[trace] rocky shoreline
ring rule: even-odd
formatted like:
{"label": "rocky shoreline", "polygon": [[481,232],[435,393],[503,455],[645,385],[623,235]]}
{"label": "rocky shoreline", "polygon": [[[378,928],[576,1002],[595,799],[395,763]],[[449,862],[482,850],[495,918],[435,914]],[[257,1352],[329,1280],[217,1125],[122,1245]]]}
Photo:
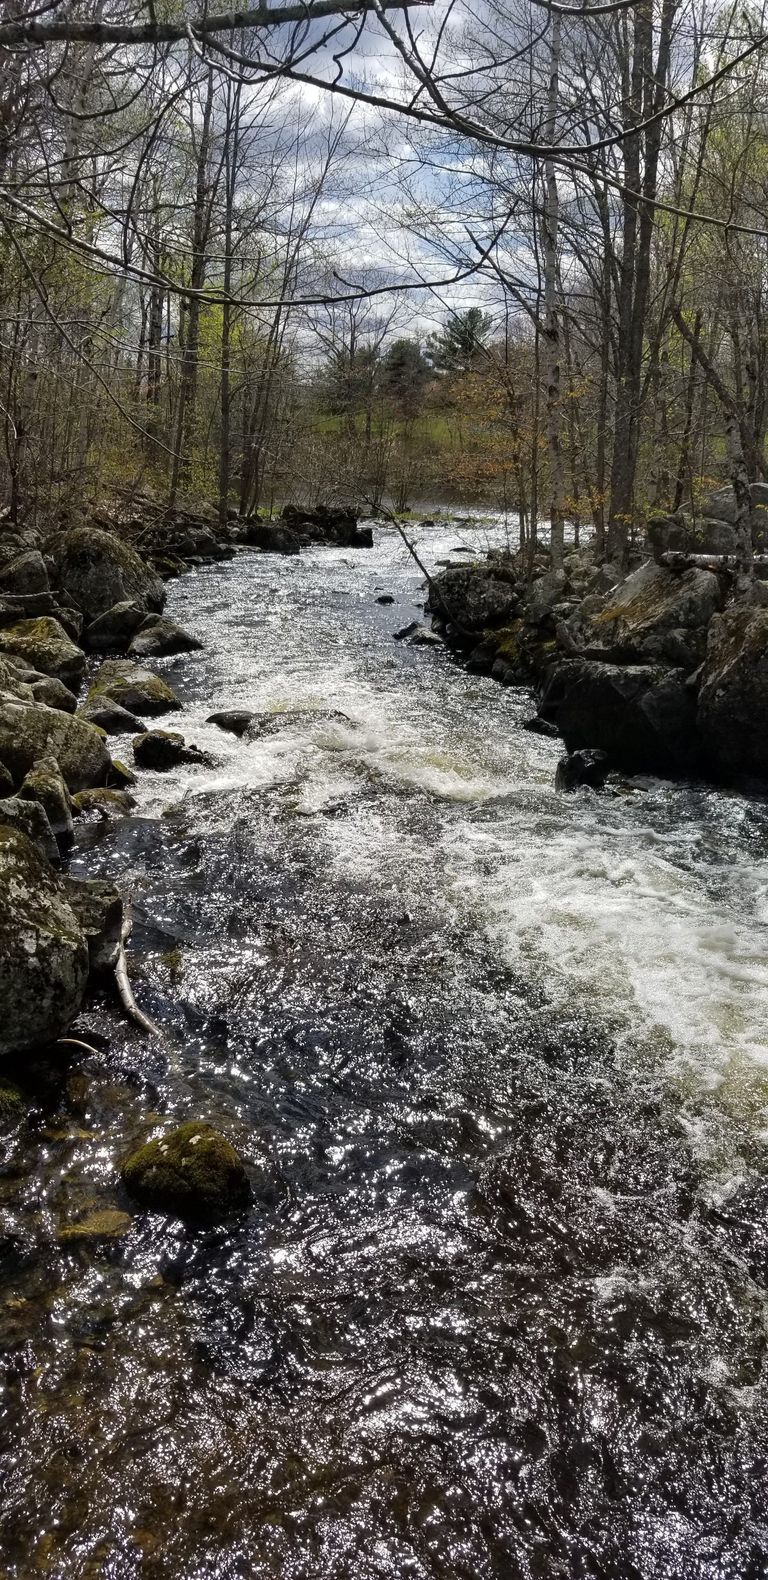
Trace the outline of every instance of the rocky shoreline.
{"label": "rocky shoreline", "polygon": [[[200,641],[164,616],[165,581],[193,566],[231,557],[240,549],[294,555],[307,543],[366,548],[373,534],[348,511],[286,509],[280,521],[232,521],[223,530],[215,520],[183,510],[169,518],[146,503],[142,510],[103,512],[49,535],[0,523],[0,655],[0,1131],[12,1130],[25,1116],[23,1093],[7,1076],[9,1064],[36,1055],[62,1057],[91,984],[112,980],[124,1012],[145,1031],[156,1030],[135,1004],[128,977],[125,948],[130,932],[130,905],[115,885],[96,879],[75,879],[65,872],[76,821],[121,817],[132,810],[136,769],[167,769],[185,761],[210,761],[178,732],[155,727],[160,717],[181,712],[182,702],[145,661],[198,648]],[[209,1221],[243,1205],[249,1193],[245,1170],[228,1142],[208,1126],[194,1121],[149,1142],[124,1162],[121,1181],[130,1198],[192,1221]],[[133,767],[111,757],[109,736],[133,734]],[[115,1226],[95,1223],[93,1237],[117,1233]],[[89,1238],[86,1224],[69,1226],[74,1237]],[[88,672],[90,679],[84,698],[78,696]]]}
{"label": "rocky shoreline", "polygon": [[628,574],[598,561],[592,545],[566,551],[563,569],[552,569],[546,551],[537,554],[532,568],[521,555],[493,549],[485,558],[443,569],[430,581],[428,604],[433,628],[471,672],[492,676],[502,684],[531,687],[538,706],[529,727],[561,736],[568,752],[598,753],[606,768],[672,777],[704,777],[722,784],[768,778],[768,581],[762,580],[763,566],[745,582],[722,544],[727,523],[720,523],[721,558],[699,565],[690,546],[668,551],[674,521],[655,534],[654,558],[638,556]]}

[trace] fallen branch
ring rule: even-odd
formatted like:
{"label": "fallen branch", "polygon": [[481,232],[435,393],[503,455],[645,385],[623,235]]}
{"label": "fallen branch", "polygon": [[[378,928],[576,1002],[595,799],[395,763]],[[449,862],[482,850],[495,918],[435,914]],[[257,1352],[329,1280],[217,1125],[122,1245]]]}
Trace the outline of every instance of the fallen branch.
{"label": "fallen branch", "polygon": [[122,941],[119,946],[117,959],[114,968],[114,975],[119,997],[127,1016],[144,1031],[148,1034],[160,1036],[160,1028],[147,1016],[141,1010],[135,1000],[128,975],[126,953]]}

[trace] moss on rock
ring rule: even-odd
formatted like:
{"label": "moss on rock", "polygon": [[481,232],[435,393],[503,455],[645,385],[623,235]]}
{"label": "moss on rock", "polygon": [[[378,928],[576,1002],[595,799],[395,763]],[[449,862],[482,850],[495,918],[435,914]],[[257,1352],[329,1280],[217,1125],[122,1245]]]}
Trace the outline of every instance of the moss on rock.
{"label": "moss on rock", "polygon": [[84,1244],[120,1238],[130,1231],[132,1220],[130,1214],[115,1208],[98,1209],[76,1223],[61,1227],[58,1232],[59,1241],[64,1244],[79,1243]]}
{"label": "moss on rock", "polygon": [[79,792],[72,797],[73,813],[77,816],[96,815],[103,819],[125,815],[131,811],[136,805],[135,799],[127,791],[103,787]]}
{"label": "moss on rock", "polygon": [[79,717],[46,706],[8,700],[0,704],[0,760],[10,773],[15,785],[19,785],[33,766],[43,757],[54,756],[69,791],[73,792],[104,783],[110,761],[102,733]]}
{"label": "moss on rock", "polygon": [[122,1179],[129,1192],[145,1207],[177,1216],[188,1221],[216,1221],[245,1206],[250,1198],[250,1187],[243,1163],[230,1143],[207,1123],[192,1120],[141,1147],[123,1163]]}
{"label": "moss on rock", "polygon": [[14,624],[0,628],[0,649],[16,655],[29,663],[32,668],[67,685],[79,685],[85,668],[85,656],[82,650],[73,643],[58,620],[49,616],[40,616],[34,619],[21,620]]}
{"label": "moss on rock", "polygon": [[36,802],[43,808],[54,834],[67,837],[73,833],[71,799],[57,762],[53,757],[39,758],[25,777],[19,791],[20,799]]}
{"label": "moss on rock", "polygon": [[103,664],[88,694],[87,705],[92,705],[96,700],[108,697],[129,711],[140,715],[152,715],[180,709],[181,703],[172,690],[161,678],[145,668],[124,660],[107,660]]}
{"label": "moss on rock", "polygon": [[0,1130],[7,1130],[12,1128],[21,1121],[26,1111],[26,1105],[22,1092],[12,1083],[0,1078]]}
{"label": "moss on rock", "polygon": [[72,529],[56,540],[53,546],[56,568],[56,582],[88,619],[93,620],[119,604],[130,601],[146,612],[163,610],[165,592],[161,580],[130,546],[113,534],[94,527],[84,526]]}

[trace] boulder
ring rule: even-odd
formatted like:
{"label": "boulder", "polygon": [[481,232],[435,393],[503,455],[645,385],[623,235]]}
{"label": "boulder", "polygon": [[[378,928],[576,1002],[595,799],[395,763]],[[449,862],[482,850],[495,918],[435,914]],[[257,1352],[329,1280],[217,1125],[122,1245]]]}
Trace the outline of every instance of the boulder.
{"label": "boulder", "polygon": [[560,791],[570,792],[583,785],[597,790],[604,785],[610,768],[610,759],[605,751],[594,749],[579,749],[560,759],[557,766],[555,780],[555,788]]}
{"label": "boulder", "polygon": [[135,799],[128,791],[102,787],[78,792],[72,796],[73,815],[77,817],[96,817],[103,821],[128,814],[136,805]]}
{"label": "boulder", "polygon": [[32,694],[34,701],[67,713],[75,713],[77,706],[77,699],[75,695],[62,681],[55,679],[51,676],[41,676],[30,682]]}
{"label": "boulder", "polygon": [[81,879],[65,876],[61,881],[64,893],[87,941],[89,957],[89,970],[94,971],[112,970],[115,965],[124,933],[125,913],[123,898],[113,884],[105,880],[95,879]]}
{"label": "boulder", "polygon": [[57,841],[44,810],[39,803],[22,799],[14,794],[0,800],[0,824],[18,830],[28,838],[48,861],[58,861],[60,854]]}
{"label": "boulder", "polygon": [[10,773],[15,785],[19,785],[39,759],[50,756],[56,759],[68,790],[72,792],[104,783],[111,763],[102,733],[76,715],[71,715],[45,706],[10,700],[0,703],[0,761]]}
{"label": "boulder", "polygon": [[553,569],[532,581],[526,598],[525,618],[528,623],[535,625],[542,624],[562,600],[569,582],[564,570]]}
{"label": "boulder", "polygon": [[223,730],[240,737],[244,735],[249,725],[256,715],[253,711],[232,709],[220,711],[209,716],[206,722],[213,724]]}
{"label": "boulder", "polygon": [[21,831],[7,826],[0,826],[0,1056],[44,1045],[63,1035],[80,1010],[88,978],[88,950],[85,937],[55,875],[37,848]]}
{"label": "boulder", "polygon": [[129,644],[129,655],[137,657],[162,657],[199,649],[203,646],[201,641],[187,632],[172,620],[159,616],[146,619]]}
{"label": "boulder", "polygon": [[71,799],[57,762],[54,757],[46,756],[38,759],[25,777],[18,793],[20,799],[35,802],[43,808],[53,833],[58,837],[71,838],[73,831]]}
{"label": "boulder", "polygon": [[68,530],[52,544],[56,585],[90,622],[119,603],[134,602],[144,613],[160,612],[164,606],[165,592],[162,581],[129,545],[113,534],[95,527],[85,526]]}
{"label": "boulder", "polygon": [[142,731],[141,721],[133,714],[110,698],[90,693],[79,710],[79,716],[101,729],[107,734],[134,734]]}
{"label": "boulder", "polygon": [[678,573],[648,561],[605,595],[598,611],[586,613],[583,604],[574,623],[587,649],[587,656],[622,663],[666,663],[690,669],[695,668],[705,655],[707,629],[712,616],[722,607],[723,594],[719,578],[711,571],[695,568]]}
{"label": "boulder", "polygon": [[191,1121],[139,1148],[123,1163],[122,1178],[127,1190],[141,1205],[152,1210],[171,1214],[192,1222],[210,1222],[219,1220],[247,1205],[251,1192],[243,1163],[230,1143],[207,1123]]}
{"label": "boulder", "polygon": [[295,555],[299,553],[301,546],[299,538],[291,528],[283,524],[270,523],[254,520],[246,523],[244,531],[243,542],[264,552],[275,553],[283,555]]}
{"label": "boulder", "polygon": [[47,568],[40,550],[32,549],[5,563],[0,570],[0,593],[14,595],[26,595],[49,591],[49,581]]}
{"label": "boulder", "polygon": [[35,619],[22,621],[0,628],[0,649],[23,658],[34,669],[60,681],[65,685],[79,686],[85,667],[85,654],[71,640],[58,620],[47,615]]}
{"label": "boulder", "polygon": [[673,776],[697,771],[701,761],[700,743],[696,729],[696,705],[691,689],[684,684],[684,673],[637,665],[618,665],[572,658],[555,666],[549,674],[540,702],[540,716],[557,725],[569,753],[584,747],[606,751],[615,765],[628,771],[655,772]]}
{"label": "boulder", "polygon": [[429,607],[434,614],[451,622],[459,632],[480,632],[487,628],[504,625],[516,610],[518,602],[514,579],[504,561],[490,561],[472,565],[453,566],[437,575],[430,584]]}
{"label": "boulder", "polygon": [[[753,482],[750,486],[752,507],[750,521],[753,545],[756,551],[765,552],[768,535],[768,484],[764,482]],[[702,507],[702,516],[706,519],[719,521],[732,526],[736,523],[736,507],[734,491],[732,485],[727,485],[711,493],[704,501]]]}
{"label": "boulder", "polygon": [[698,727],[708,759],[725,775],[747,773],[768,778],[768,608],[735,606],[712,620],[704,665],[701,673],[698,703]]}
{"label": "boulder", "polygon": [[390,594],[381,594],[376,597],[375,603],[386,606],[394,604],[395,600],[394,596]]}
{"label": "boulder", "polygon": [[12,796],[14,791],[14,786],[12,777],[8,770],[0,763],[0,797]]}
{"label": "boulder", "polygon": [[87,627],[85,637],[87,647],[93,652],[125,652],[133,636],[146,618],[146,612],[135,601],[125,600],[114,605],[92,620]]}
{"label": "boulder", "polygon": [[141,734],[132,742],[134,758],[137,764],[144,768],[164,771],[176,766],[185,760],[186,749],[184,738],[180,733],[153,730]]}
{"label": "boulder", "polygon": [[96,701],[108,699],[139,715],[154,715],[181,709],[181,703],[172,690],[161,678],[150,671],[132,662],[123,660],[108,660],[103,663],[86,699],[86,708]]}

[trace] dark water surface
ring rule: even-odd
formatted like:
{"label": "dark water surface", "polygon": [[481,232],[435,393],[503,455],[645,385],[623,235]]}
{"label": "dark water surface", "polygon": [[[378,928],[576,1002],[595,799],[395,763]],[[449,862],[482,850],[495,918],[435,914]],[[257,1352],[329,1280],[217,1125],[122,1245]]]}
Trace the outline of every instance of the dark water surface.
{"label": "dark water surface", "polygon": [[[372,554],[320,550],[291,562],[253,555],[188,576],[171,589],[169,612],[205,638],[205,650],[161,666],[188,703],[185,734],[217,755],[217,768],[143,776],[134,818],[81,831],[72,869],[117,876],[134,891],[132,967],[138,999],[166,1033],[150,1043],[96,1002],[77,1025],[96,1051],[21,1073],[37,1107],[0,1171],[1,1575],[366,1580],[555,1580],[754,1580],[768,1573],[768,1431],[765,1372],[768,1267],[767,806],[759,800],[644,780],[614,795],[557,797],[551,787],[559,746],[521,731],[529,700],[453,668],[442,652],[403,649],[391,633],[417,613],[418,582],[397,538],[382,532]],[[255,1187],[253,1209],[224,1227],[195,1232],[157,1215],[135,1213],[129,1235],[107,1247],[60,1245],[57,1231],[95,1207],[127,1207],[116,1172],[130,1145],[193,1115],[219,1125],[247,1158]],[[274,729],[248,745],[203,724],[207,712],[230,705],[274,712]],[[454,528],[422,544],[433,561],[467,538]],[[377,589],[397,595],[393,608],[375,604]]]}

